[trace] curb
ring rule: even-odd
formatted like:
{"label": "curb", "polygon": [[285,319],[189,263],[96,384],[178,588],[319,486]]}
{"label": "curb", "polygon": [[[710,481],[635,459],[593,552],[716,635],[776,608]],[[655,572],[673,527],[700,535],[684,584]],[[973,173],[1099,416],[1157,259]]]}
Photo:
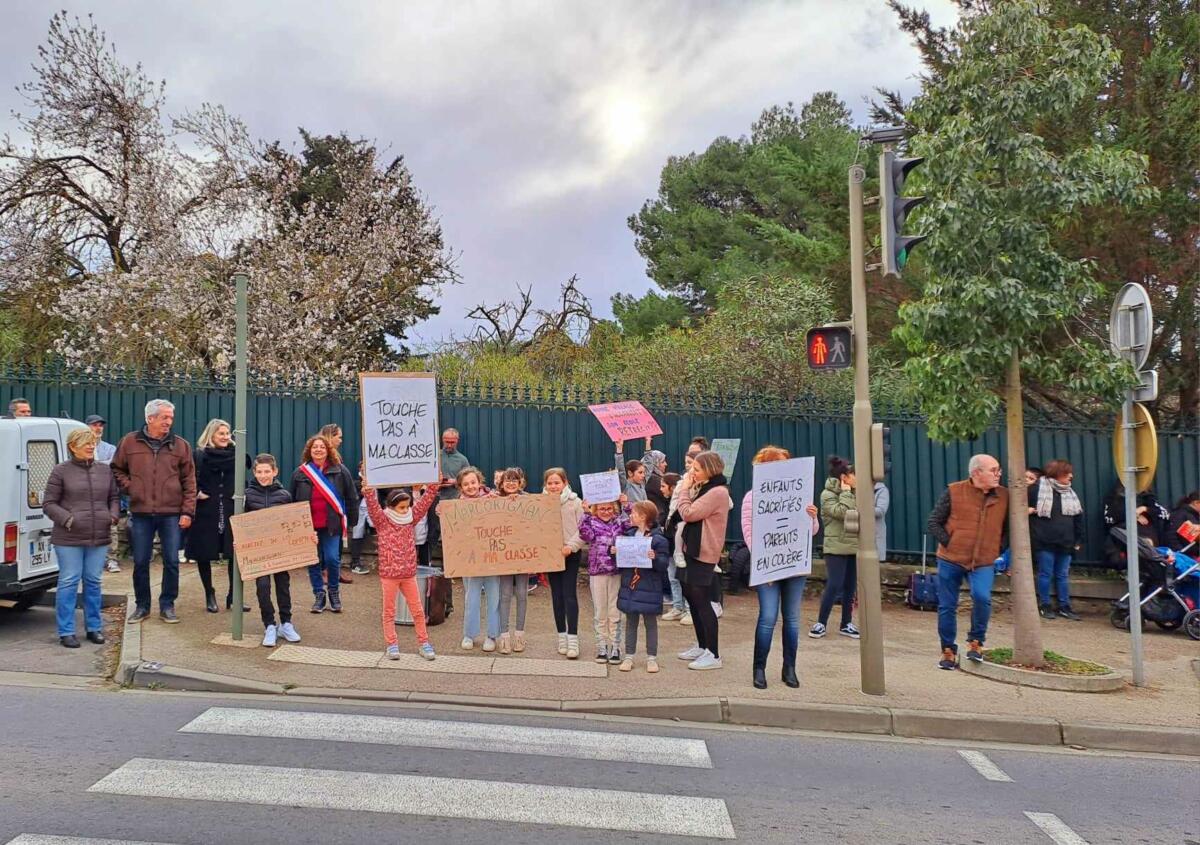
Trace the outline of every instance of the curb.
{"label": "curb", "polygon": [[1115,672],[1099,675],[1058,675],[996,664],[985,661],[979,662],[968,660],[960,664],[960,669],[968,674],[974,675],[1006,684],[1059,691],[1087,693],[1100,693],[1111,692],[1123,689],[1126,683],[1124,676]]}
{"label": "curb", "polygon": [[332,700],[395,702],[509,710],[556,712],[567,714],[638,717],[667,721],[778,728],[820,732],[1082,748],[1177,755],[1200,756],[1200,729],[1061,721],[1045,717],[1017,717],[879,707],[722,698],[576,700],[566,701],[454,695],[422,692],[363,690],[281,685],[139,661],[131,675],[132,685],[153,689],[323,698]]}
{"label": "curb", "polygon": [[126,604],[126,613],[119,656],[118,664],[112,680],[121,687],[133,684],[136,671],[141,663],[142,642],[141,637],[141,623],[130,623],[128,616],[128,602],[127,597],[123,597]]}

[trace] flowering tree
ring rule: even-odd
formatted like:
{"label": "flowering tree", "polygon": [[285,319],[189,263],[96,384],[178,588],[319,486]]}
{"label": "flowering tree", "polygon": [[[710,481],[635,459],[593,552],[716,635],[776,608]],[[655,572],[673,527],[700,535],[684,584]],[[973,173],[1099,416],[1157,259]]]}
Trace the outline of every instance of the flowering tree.
{"label": "flowering tree", "polygon": [[[306,137],[310,150],[321,141],[321,159],[302,158],[252,139],[243,123],[212,104],[172,120],[164,114],[164,85],[121,63],[95,24],[55,14],[32,81],[21,88],[33,113],[14,116],[25,139],[0,143],[0,296],[8,306],[37,299],[53,328],[54,350],[75,364],[118,363],[226,372],[234,356],[234,298],[230,275],[237,269],[249,274],[250,365],[261,372],[342,375],[395,362],[405,329],[436,311],[428,296],[457,278],[437,220],[414,186],[402,158],[382,164],[374,147],[364,142]],[[337,186],[317,199],[313,183]]]}

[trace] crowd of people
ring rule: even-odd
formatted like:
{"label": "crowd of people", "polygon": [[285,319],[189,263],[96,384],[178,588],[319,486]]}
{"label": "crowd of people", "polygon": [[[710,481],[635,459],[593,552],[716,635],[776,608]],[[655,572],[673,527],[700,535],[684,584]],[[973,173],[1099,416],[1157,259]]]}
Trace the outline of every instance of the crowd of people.
{"label": "crowd of people", "polygon": [[[614,502],[585,502],[572,489],[567,468],[551,466],[542,473],[541,492],[560,497],[563,570],[544,574],[464,577],[461,649],[517,655],[527,649],[527,593],[541,583],[549,587],[558,654],[571,661],[580,657],[578,583],[584,567],[593,610],[595,660],[629,672],[640,662],[648,673],[658,673],[659,620],[692,626],[696,642],[677,655],[694,671],[720,669],[721,566],[730,566],[725,547],[729,515],[734,506],[721,457],[699,436],[688,445],[681,472],[670,472],[667,456],[647,438],[642,459],[625,462],[623,442],[615,445],[620,494]],[[150,564],[156,538],[164,561],[157,613],[165,623],[176,623],[180,559],[195,561],[204,591],[206,612],[220,613],[212,570],[223,561],[227,572],[226,609],[234,602],[233,538],[229,520],[235,511],[235,445],[230,424],[217,418],[208,422],[194,447],[173,432],[175,407],[166,400],[153,400],[145,407],[145,424],[113,445],[103,441],[104,419],[96,415],[67,439],[71,457],[52,471],[44,499],[59,563],[58,632],[62,646],[80,647],[74,628],[76,593],[83,583],[86,639],[101,644],[100,582],[114,528],[124,508],[128,511],[135,601],[129,621],[140,622],[151,616]],[[442,435],[440,483],[409,489],[375,490],[343,461],[341,429],[333,423],[307,439],[286,488],[273,455],[247,456],[246,511],[305,501],[311,510],[315,563],[308,568],[313,613],[343,612],[340,585],[371,571],[361,552],[369,530],[376,532],[385,655],[401,656],[394,618],[402,596],[412,618],[420,657],[436,659],[417,582],[418,566],[429,563],[440,534],[438,503],[461,498],[525,496],[528,474],[520,467],[506,467],[488,477],[459,450],[460,433],[448,428]],[[1007,544],[1009,499],[996,458],[978,454],[970,459],[967,478],[947,486],[929,516],[928,531],[937,541],[938,622],[942,669],[958,667],[957,611],[964,581],[972,597],[966,657],[980,661],[989,623],[994,580]],[[1055,460],[1026,474],[1030,531],[1037,571],[1037,591],[1042,617],[1078,620],[1069,595],[1069,570],[1084,538],[1084,513],[1068,460]],[[833,455],[817,502],[807,507],[813,535],[824,529],[823,550],[827,575],[810,638],[824,638],[834,605],[840,604],[839,634],[859,638],[853,619],[859,540],[855,466]],[[798,687],[796,666],[805,575],[758,585],[759,615],[755,631],[752,683],[766,688],[766,666],[778,621],[782,617],[782,682]],[[1146,492],[1138,497],[1137,531],[1157,544],[1183,549],[1187,542],[1179,526],[1200,524],[1200,492],[1191,492],[1170,512]],[[301,641],[294,620],[289,572],[258,577],[254,588],[264,629],[263,646]],[[617,539],[629,536],[649,538],[648,567],[617,568]],[[883,522],[890,499],[885,485],[873,485],[880,559],[884,558]],[[1103,505],[1108,526],[1124,526],[1123,494],[1118,486]],[[758,450],[751,463],[788,460],[788,450],[770,444]],[[751,537],[752,493],[741,504],[741,528],[748,544]],[[350,549],[349,570],[343,570],[343,543]]]}

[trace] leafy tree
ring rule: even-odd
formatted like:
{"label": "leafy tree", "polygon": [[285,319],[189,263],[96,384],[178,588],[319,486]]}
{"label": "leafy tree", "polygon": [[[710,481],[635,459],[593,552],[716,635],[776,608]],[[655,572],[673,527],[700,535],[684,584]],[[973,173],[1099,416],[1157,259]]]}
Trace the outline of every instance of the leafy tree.
{"label": "leafy tree", "polygon": [[614,294],[610,300],[614,316],[624,335],[635,338],[647,338],[662,328],[675,328],[684,324],[691,315],[691,310],[684,300],[672,294],[664,296],[654,291],[650,291],[639,298],[629,294]]}
{"label": "leafy tree", "polygon": [[[1161,397],[1156,409],[1161,417],[1175,415],[1180,425],[1200,415],[1200,213],[1196,210],[1200,189],[1200,96],[1200,19],[1193,0],[1123,0],[1101,4],[1089,0],[1043,0],[1039,5],[1045,19],[1059,29],[1081,24],[1106,37],[1120,52],[1120,59],[1106,68],[1104,80],[1091,96],[1079,99],[1065,119],[1041,125],[1038,130],[1052,149],[1072,149],[1097,137],[1110,146],[1133,150],[1149,156],[1148,178],[1158,194],[1136,207],[1094,208],[1052,235],[1063,256],[1094,259],[1093,276],[1103,286],[1104,294],[1084,303],[1083,318],[1096,331],[1104,331],[1114,293],[1126,282],[1139,281],[1149,289],[1159,324],[1147,364],[1159,369]],[[912,36],[923,57],[928,80],[941,80],[957,58],[958,46],[947,29],[933,26],[927,13],[897,0],[888,1],[899,17],[902,29]],[[885,91],[874,117],[885,122],[904,122],[906,106],[897,94]],[[994,0],[955,0],[964,16],[983,14],[998,5]],[[1061,398],[1039,385],[1025,391],[1027,399],[1055,405]]]}
{"label": "leafy tree", "polygon": [[670,158],[662,172],[658,195],[628,220],[639,252],[647,259],[648,274],[662,288],[698,308],[712,308],[725,284],[757,274],[842,278],[848,276],[845,207],[846,169],[854,159],[857,141],[845,106],[830,91],[817,94],[797,115],[792,105],[767,109],[751,129],[750,138],[718,138],[702,153]]}
{"label": "leafy tree", "polygon": [[1094,100],[1119,59],[1108,40],[1081,26],[1059,29],[1029,0],[1011,0],[986,13],[965,17],[947,37],[947,63],[906,112],[917,133],[911,151],[926,158],[922,181],[930,202],[922,208],[920,230],[931,233],[923,252],[929,273],[920,298],[901,307],[898,333],[912,355],[904,367],[928,417],[931,435],[941,440],[979,437],[1005,400],[1006,413],[1017,664],[1040,666],[1043,660],[1028,533],[1021,383],[1026,379],[1114,405],[1132,376],[1082,320],[1084,306],[1103,293],[1088,261],[1062,253],[1056,237],[1078,223],[1090,208],[1131,205],[1148,198],[1145,157],[1094,137],[1066,147],[1050,144],[1042,133],[1075,115],[1083,102]]}

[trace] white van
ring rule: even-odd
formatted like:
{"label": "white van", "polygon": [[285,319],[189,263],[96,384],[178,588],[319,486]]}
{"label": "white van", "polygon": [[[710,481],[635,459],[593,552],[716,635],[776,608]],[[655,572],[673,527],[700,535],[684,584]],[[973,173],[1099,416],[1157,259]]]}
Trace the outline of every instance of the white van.
{"label": "white van", "polygon": [[76,420],[39,417],[0,419],[0,525],[3,529],[3,550],[0,559],[0,598],[14,601],[18,610],[33,606],[57,580],[58,565],[50,543],[51,521],[42,511],[42,501],[47,482],[53,467],[69,457],[65,439],[72,430],[86,427]]}

